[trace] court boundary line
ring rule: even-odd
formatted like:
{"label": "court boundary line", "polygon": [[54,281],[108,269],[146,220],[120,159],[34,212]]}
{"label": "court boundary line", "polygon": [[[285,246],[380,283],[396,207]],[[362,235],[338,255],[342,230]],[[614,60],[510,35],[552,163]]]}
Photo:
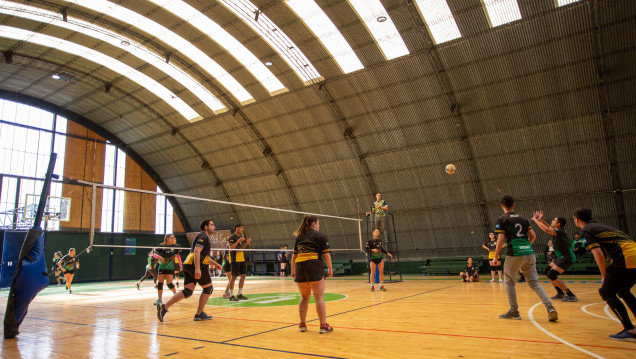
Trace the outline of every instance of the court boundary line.
{"label": "court boundary line", "polygon": [[[458,286],[456,285],[436,289],[411,295],[390,300],[377,303],[354,309],[326,316],[328,318],[368,308],[400,300],[434,292]],[[223,343],[227,343],[238,340],[259,335],[268,333],[296,326],[298,324],[294,324],[278,328],[269,330],[240,337],[223,341]],[[319,320],[317,317],[316,319],[308,320],[307,323],[313,322]]]}
{"label": "court boundary line", "polygon": [[598,359],[607,359],[604,357],[584,349],[561,338],[544,328],[534,319],[533,314],[534,309],[541,304],[544,304],[541,302],[539,302],[534,305],[528,310],[528,316],[531,322],[540,330],[551,337],[564,344],[574,349],[582,352]]}
{"label": "court boundary line", "polygon": [[[330,356],[326,355],[297,352],[286,350],[252,346],[233,343],[218,342],[205,339],[190,338],[164,334],[155,333],[121,328],[115,329],[119,331],[141,334],[154,335],[169,338],[187,340],[185,341],[205,342],[203,343],[226,345],[244,348],[270,351],[314,357],[334,359],[347,359],[344,357]],[[28,319],[36,320],[60,323],[89,327],[108,330],[112,330],[114,328],[103,326],[71,322],[42,318],[30,318]]]}

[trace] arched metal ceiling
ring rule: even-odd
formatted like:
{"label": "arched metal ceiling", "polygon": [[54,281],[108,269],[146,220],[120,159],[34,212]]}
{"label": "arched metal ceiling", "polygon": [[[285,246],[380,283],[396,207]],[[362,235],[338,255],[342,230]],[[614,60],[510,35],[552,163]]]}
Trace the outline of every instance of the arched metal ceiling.
{"label": "arched metal ceiling", "polygon": [[[346,74],[316,37],[282,0],[252,1],[306,57],[321,78],[305,82],[262,37],[218,1],[187,0],[188,4],[215,22],[265,64],[285,89],[270,92],[241,60],[180,17],[150,1],[113,1],[171,30],[201,50],[240,84],[253,99],[242,102],[222,80],[185,55],[185,49],[164,36],[155,36],[119,19],[68,1],[3,1],[3,7],[26,5],[63,15],[68,23],[85,21],[125,37],[178,67],[218,99],[225,109],[215,110],[180,81],[122,48],[53,23],[4,12],[0,16],[0,26],[30,30],[79,44],[122,62],[165,87],[203,118],[191,122],[146,87],[86,56],[79,56],[0,33],[0,45],[5,61],[0,63],[0,90],[39,99],[89,119],[121,140],[151,166],[172,193],[356,218],[372,202],[375,192],[381,192],[394,213],[401,247],[411,255],[468,253],[482,241],[500,212],[496,199],[505,192],[518,197],[521,212],[542,208],[551,215],[568,216],[579,205],[591,206],[599,218],[627,230],[636,228],[636,151],[634,122],[636,59],[636,4],[630,0],[583,0],[558,8],[556,0],[516,0],[522,19],[492,28],[482,0],[446,0],[462,37],[438,44],[432,36],[428,24],[412,0],[381,0],[410,53],[388,61],[348,0],[320,0],[316,2],[341,32],[365,68]],[[199,219],[212,216],[221,228],[242,220],[261,247],[287,243],[298,219],[293,215],[179,200],[189,224],[196,229]],[[337,248],[357,248],[357,226],[349,222],[330,220],[322,226]],[[457,164],[458,172],[450,177],[442,171],[447,162]],[[50,75],[61,72],[71,73],[72,81],[53,80]]]}

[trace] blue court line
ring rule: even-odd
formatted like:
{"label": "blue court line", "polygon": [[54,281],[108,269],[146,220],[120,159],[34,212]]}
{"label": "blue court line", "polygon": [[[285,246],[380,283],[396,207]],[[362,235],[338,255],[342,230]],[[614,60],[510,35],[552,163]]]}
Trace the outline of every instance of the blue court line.
{"label": "blue court line", "polygon": [[[364,309],[392,302],[409,298],[438,291],[446,289],[457,286],[455,285],[446,287],[440,288],[403,297],[381,302],[373,304],[350,310],[330,315],[327,315],[328,318],[340,315],[345,314]],[[229,342],[238,340],[259,335],[268,333],[288,328],[297,326],[297,324],[293,324],[278,328],[261,332],[248,335],[241,337],[226,340],[220,343],[226,344],[230,344]],[[306,322],[312,322],[319,320],[317,318]]]}
{"label": "blue court line", "polygon": [[[154,335],[162,337],[208,343],[226,345],[237,347],[269,351],[283,353],[293,354],[314,357],[334,359],[347,359],[344,357],[340,357],[306,353],[284,350],[268,348],[253,346],[230,343],[220,342],[202,339],[191,338],[148,332],[134,330],[117,328],[113,328],[105,326],[101,326],[90,324],[86,324],[41,318],[27,318],[29,319],[75,325],[111,330],[115,329],[119,331],[150,335]],[[167,355],[173,355],[174,353]]]}

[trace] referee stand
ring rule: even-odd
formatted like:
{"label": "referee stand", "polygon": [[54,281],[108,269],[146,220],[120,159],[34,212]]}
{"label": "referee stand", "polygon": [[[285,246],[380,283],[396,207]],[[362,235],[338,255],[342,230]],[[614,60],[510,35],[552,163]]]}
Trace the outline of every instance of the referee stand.
{"label": "referee stand", "polygon": [[[385,272],[388,272],[388,281],[387,279],[387,275],[385,275],[385,283],[393,283],[402,282],[402,275],[400,262],[398,242],[396,233],[393,213],[387,211],[385,225],[385,231],[394,235],[390,236],[388,234],[382,242],[384,248],[395,257],[392,259],[386,255],[385,260]],[[373,212],[373,208],[371,208],[371,214],[366,217],[366,235],[367,241],[371,238],[370,234],[373,230],[374,223],[372,219]],[[376,265],[376,271],[373,275],[373,283],[379,283],[379,270]],[[370,262],[369,256],[367,254],[367,269],[369,273],[369,277],[368,282],[371,283]]]}

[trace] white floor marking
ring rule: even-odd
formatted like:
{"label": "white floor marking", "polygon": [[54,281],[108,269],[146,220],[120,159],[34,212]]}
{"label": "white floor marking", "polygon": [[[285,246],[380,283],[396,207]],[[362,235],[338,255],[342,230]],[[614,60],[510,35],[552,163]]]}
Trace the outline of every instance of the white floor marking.
{"label": "white floor marking", "polygon": [[531,322],[539,329],[546,334],[557,340],[562,343],[586,354],[599,359],[607,359],[603,357],[591,352],[586,350],[566,341],[550,332],[537,323],[533,316],[533,312],[536,307],[544,304],[541,302],[534,304],[528,311],[528,316]]}

